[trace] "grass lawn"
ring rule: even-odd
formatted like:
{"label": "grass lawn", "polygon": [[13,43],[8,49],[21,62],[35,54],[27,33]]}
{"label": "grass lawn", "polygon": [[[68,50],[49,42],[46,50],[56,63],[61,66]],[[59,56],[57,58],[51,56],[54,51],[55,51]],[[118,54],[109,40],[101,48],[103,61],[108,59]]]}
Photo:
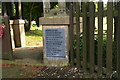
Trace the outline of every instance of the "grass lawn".
{"label": "grass lawn", "polygon": [[27,32],[25,33],[26,37],[26,46],[41,46],[42,47],[43,46],[42,37],[42,31],[41,27],[32,27],[29,32]]}

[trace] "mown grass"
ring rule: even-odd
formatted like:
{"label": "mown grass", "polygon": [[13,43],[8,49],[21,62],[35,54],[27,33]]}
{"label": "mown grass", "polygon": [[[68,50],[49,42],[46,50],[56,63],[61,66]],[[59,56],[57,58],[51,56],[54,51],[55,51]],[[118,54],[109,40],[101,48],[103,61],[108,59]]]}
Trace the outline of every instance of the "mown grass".
{"label": "mown grass", "polygon": [[32,27],[29,32],[27,32],[25,33],[26,37],[26,46],[43,46],[42,41],[42,31],[41,27]]}

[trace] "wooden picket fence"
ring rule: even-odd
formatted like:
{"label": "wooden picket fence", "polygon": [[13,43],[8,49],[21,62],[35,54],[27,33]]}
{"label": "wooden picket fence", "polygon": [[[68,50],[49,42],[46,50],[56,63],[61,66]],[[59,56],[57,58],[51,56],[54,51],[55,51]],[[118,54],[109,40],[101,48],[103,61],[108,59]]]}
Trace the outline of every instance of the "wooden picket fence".
{"label": "wooden picket fence", "polygon": [[[117,74],[117,77],[120,79],[120,41],[120,2],[116,2],[117,6],[114,6],[115,3],[111,2],[108,2],[107,4],[107,8],[108,9],[104,10],[103,2],[99,2],[95,4],[99,5],[97,9],[94,2],[80,2],[82,3],[74,2],[75,3],[70,3],[69,7],[70,11],[69,15],[70,17],[70,29],[69,27],[70,33],[70,60],[71,66],[77,65],[76,66],[79,68],[83,68],[83,69],[88,71],[92,74],[96,72],[100,78],[104,73],[106,76],[106,78],[110,78],[113,74]],[[107,23],[106,46],[105,51],[106,51],[104,56],[106,56],[104,59],[103,54],[103,17],[106,17]],[[95,44],[95,18],[98,18],[98,26],[97,43],[97,50],[94,49],[96,49]],[[115,58],[115,62],[116,64],[113,63],[113,53],[116,57]],[[76,25],[76,36],[74,33],[74,25]],[[81,45],[83,43],[82,47],[82,51],[80,51],[80,43]],[[82,27],[81,29],[80,26],[80,22],[83,22],[82,23]],[[76,41],[76,46],[74,43],[75,39]],[[76,49],[74,49],[74,44],[76,47]],[[80,41],[80,39],[82,39],[82,43]],[[117,66],[114,68],[113,70],[113,66]],[[81,21],[80,16],[82,19],[82,21]],[[81,30],[82,29],[82,32],[80,32]],[[95,54],[96,52],[97,56]],[[79,37],[81,36],[82,38]],[[112,46],[114,45],[114,47]],[[113,43],[114,41],[114,44]],[[75,55],[77,56],[74,56]]]}

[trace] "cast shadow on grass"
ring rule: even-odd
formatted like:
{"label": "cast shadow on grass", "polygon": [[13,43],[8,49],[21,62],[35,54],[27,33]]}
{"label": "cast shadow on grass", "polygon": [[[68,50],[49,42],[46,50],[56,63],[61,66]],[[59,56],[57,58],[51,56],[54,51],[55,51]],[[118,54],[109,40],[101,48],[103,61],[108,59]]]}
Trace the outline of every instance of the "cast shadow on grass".
{"label": "cast shadow on grass", "polygon": [[28,32],[26,32],[26,36],[42,36],[42,31],[40,30],[31,30]]}

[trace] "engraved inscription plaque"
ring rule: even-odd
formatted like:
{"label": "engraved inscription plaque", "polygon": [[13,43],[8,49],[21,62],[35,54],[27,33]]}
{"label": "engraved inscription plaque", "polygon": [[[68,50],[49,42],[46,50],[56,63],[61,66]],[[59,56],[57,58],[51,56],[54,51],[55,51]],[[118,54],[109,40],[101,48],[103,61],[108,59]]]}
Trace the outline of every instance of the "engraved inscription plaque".
{"label": "engraved inscription plaque", "polygon": [[45,34],[44,39],[45,52],[45,56],[48,58],[66,58],[65,50],[66,52],[65,48],[66,50],[65,43],[65,30],[61,28],[46,28],[48,29],[44,29],[44,36]]}

